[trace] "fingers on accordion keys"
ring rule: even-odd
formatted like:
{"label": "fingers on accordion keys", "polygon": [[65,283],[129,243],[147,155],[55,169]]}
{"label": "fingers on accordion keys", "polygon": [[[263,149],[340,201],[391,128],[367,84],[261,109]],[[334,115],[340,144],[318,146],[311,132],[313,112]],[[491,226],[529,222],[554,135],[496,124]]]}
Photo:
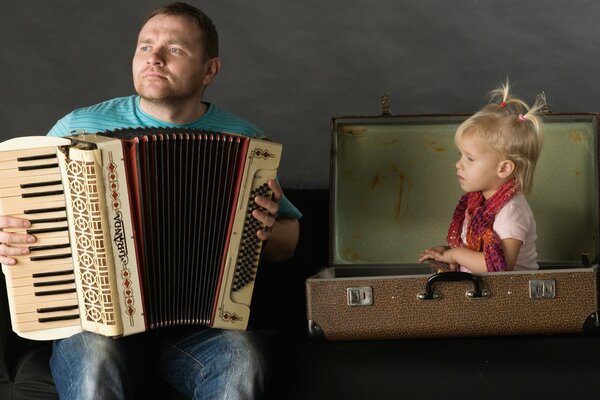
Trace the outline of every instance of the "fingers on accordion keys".
{"label": "fingers on accordion keys", "polygon": [[[11,257],[10,250],[10,246],[7,244],[3,242],[0,242],[0,256],[9,257]],[[19,250],[22,252],[17,254],[17,255],[26,254],[27,247]]]}

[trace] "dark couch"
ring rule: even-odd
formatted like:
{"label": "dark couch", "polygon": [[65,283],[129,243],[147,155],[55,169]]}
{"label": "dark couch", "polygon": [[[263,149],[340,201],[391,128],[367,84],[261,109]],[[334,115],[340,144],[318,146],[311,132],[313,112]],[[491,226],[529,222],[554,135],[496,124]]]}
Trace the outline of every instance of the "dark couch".
{"label": "dark couch", "polygon": [[[328,264],[328,194],[326,190],[289,190],[285,193],[304,213],[300,241],[296,255],[286,263],[275,265],[264,265],[259,269],[252,309],[251,328],[264,335],[270,356],[272,375],[267,390],[267,400],[360,399],[433,399],[437,398],[498,399],[600,399],[600,338],[594,336],[570,335],[480,338],[418,339],[389,341],[314,343],[306,335],[304,279]],[[48,367],[50,343],[22,340],[11,333],[5,296],[0,294],[0,399],[20,399],[29,400],[57,398]],[[159,380],[153,380],[138,396],[142,399],[177,399],[182,398]]]}

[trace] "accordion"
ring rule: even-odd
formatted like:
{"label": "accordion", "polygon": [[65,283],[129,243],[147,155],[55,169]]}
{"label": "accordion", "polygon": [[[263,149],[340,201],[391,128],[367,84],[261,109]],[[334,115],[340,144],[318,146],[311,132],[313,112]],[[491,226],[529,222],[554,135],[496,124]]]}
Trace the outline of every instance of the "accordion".
{"label": "accordion", "polygon": [[281,153],[281,144],[235,134],[186,130],[152,129],[133,129],[63,138],[27,137],[8,140],[0,144],[0,214],[26,218],[33,224],[27,229],[4,229],[8,231],[35,235],[36,243],[12,245],[31,248],[29,254],[15,257],[17,264],[2,266],[5,276],[12,327],[17,334],[28,339],[47,340],[66,337],[83,330],[116,337],[129,335],[160,327],[190,325],[243,330],[247,328],[254,282],[263,244],[255,232],[263,227],[251,214],[258,207],[254,201],[256,196],[271,197],[268,179],[275,179]]}

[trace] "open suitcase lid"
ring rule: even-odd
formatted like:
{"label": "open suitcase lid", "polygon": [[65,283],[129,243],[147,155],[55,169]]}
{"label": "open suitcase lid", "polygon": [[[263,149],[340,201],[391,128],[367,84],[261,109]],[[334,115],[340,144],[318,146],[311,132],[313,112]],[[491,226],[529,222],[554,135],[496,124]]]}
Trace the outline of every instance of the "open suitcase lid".
{"label": "open suitcase lid", "polygon": [[[455,207],[462,192],[457,182],[455,166],[459,153],[454,144],[454,134],[458,125],[469,115],[390,115],[385,109],[381,116],[337,117],[332,119],[330,227],[330,265],[334,267],[347,266],[395,266],[418,267],[416,261],[421,251],[429,247],[446,244],[446,233]],[[536,219],[538,262],[542,268],[580,267],[599,262],[598,127],[599,113],[580,113],[564,114],[548,113],[543,116],[545,127],[545,142],[535,173],[533,192],[527,197]]]}

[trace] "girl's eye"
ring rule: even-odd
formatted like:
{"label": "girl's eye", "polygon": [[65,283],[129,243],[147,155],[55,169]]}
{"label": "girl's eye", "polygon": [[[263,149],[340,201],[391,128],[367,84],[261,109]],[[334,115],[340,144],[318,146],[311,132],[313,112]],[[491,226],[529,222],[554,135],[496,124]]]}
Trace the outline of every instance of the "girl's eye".
{"label": "girl's eye", "polygon": [[470,162],[474,161],[474,158],[470,156],[462,154],[463,153],[459,153],[459,155],[458,153],[459,159],[463,160],[472,161]]}

